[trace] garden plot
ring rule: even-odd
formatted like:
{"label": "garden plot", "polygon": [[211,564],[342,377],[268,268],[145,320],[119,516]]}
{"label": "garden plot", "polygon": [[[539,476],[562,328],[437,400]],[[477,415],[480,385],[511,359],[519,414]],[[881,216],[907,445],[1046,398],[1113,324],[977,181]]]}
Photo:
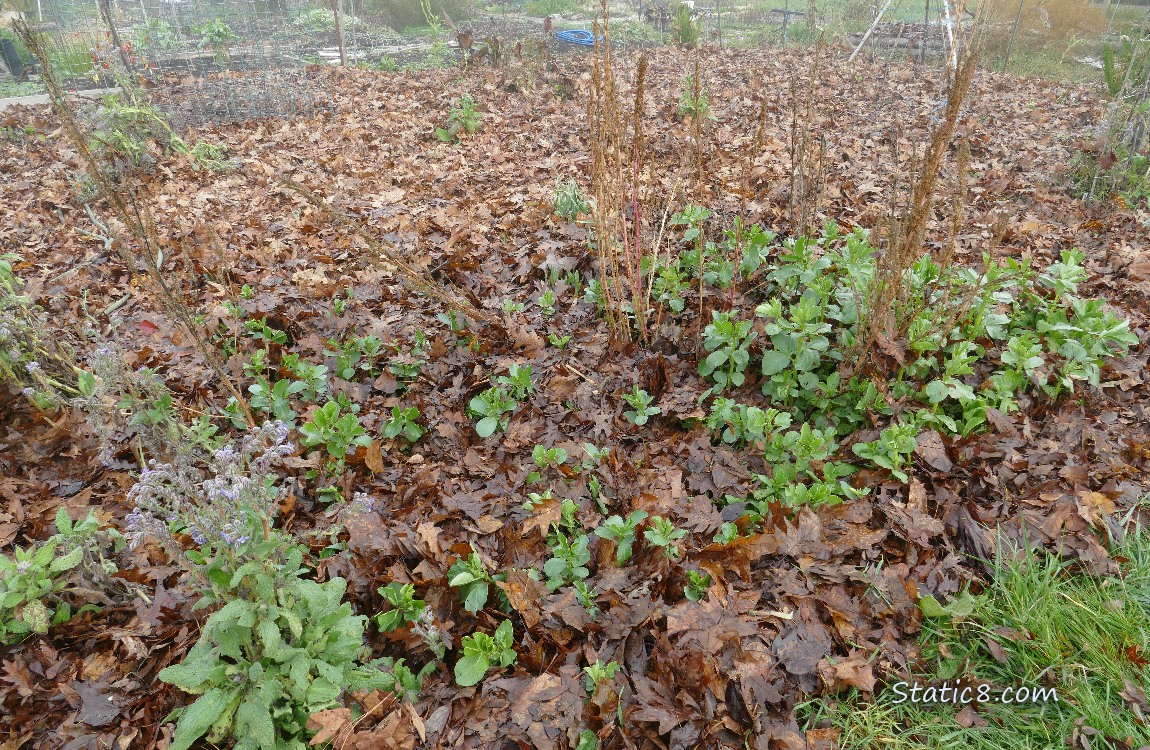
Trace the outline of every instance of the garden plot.
{"label": "garden plot", "polygon": [[[635,131],[603,119],[590,136],[587,105],[605,79],[591,54],[542,65],[384,73],[343,69],[317,72],[332,100],[315,115],[205,127],[145,144],[154,166],[133,169],[124,150],[97,151],[120,169],[105,193],[77,190],[83,163],[47,107],[6,110],[0,152],[3,267],[7,382],[0,432],[0,539],[9,571],[0,605],[0,726],[25,742],[188,747],[195,738],[260,746],[506,747],[833,747],[859,735],[845,700],[881,701],[889,685],[922,675],[923,631],[993,627],[1014,610],[982,600],[1016,546],[1058,551],[1077,571],[1116,580],[1140,547],[1120,544],[1122,523],[1144,518],[1148,483],[1147,303],[1145,206],[1078,200],[1065,170],[1104,103],[1084,89],[978,71],[940,170],[938,199],[919,214],[915,246],[887,324],[867,293],[901,241],[889,211],[913,214],[911,179],[944,109],[946,74],[815,51],[656,50],[642,67],[633,55],[615,60],[620,102],[641,101],[641,149],[596,150]],[[1054,705],[1114,745],[1150,743],[1137,722],[1102,721],[1139,703],[1143,643],[1115,644],[1114,671],[1098,676],[1103,705]],[[883,711],[884,733],[922,716]],[[979,727],[976,709],[939,727]],[[614,272],[603,259],[609,236],[620,244]],[[1022,637],[998,645],[1012,659],[1027,648]],[[1136,612],[1112,620],[1137,633]]]}

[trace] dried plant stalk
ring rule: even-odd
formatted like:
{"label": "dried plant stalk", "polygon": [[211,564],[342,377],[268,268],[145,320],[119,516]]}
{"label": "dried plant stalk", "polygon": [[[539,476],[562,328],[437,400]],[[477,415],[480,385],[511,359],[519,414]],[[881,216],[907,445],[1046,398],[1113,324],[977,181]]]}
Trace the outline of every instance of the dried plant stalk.
{"label": "dried plant stalk", "polygon": [[952,200],[950,228],[950,236],[946,246],[938,261],[941,267],[946,268],[950,266],[956,252],[958,237],[965,219],[965,201],[967,196],[968,182],[968,175],[971,156],[970,152],[969,139],[964,136],[958,140],[957,149],[955,184]]}
{"label": "dried plant stalk", "polygon": [[592,162],[592,191],[595,199],[593,209],[594,241],[600,273],[605,317],[612,336],[629,342],[631,335],[625,301],[630,296],[626,288],[626,260],[620,258],[627,238],[624,220],[624,195],[628,181],[622,172],[627,148],[627,122],[619,99],[614,75],[607,0],[601,0],[599,17],[594,24],[595,41],[587,115]]}
{"label": "dried plant stalk", "polygon": [[[644,54],[639,60],[632,118],[629,212],[624,212],[621,219],[624,257],[630,286],[632,306],[640,340],[646,342],[648,338],[646,324],[648,300],[642,281],[642,227],[643,207],[639,193],[639,177],[642,163],[643,141],[642,121],[645,83],[648,60]],[[628,217],[631,223],[629,228]]]}
{"label": "dried plant stalk", "polygon": [[255,426],[256,422],[245,397],[226,371],[218,354],[203,335],[180,290],[169,285],[159,265],[163,247],[148,208],[140,202],[131,190],[112,181],[89,146],[89,142],[64,94],[40,35],[23,20],[16,20],[13,29],[40,65],[42,81],[62,125],[62,129],[74,146],[93,184],[110,205],[115,215],[140,248],[136,251],[110,228],[114,248],[127,268],[134,270],[142,264],[146,270],[151,289],[175,319],[185,330],[202,356],[240,406],[249,425]]}
{"label": "dried plant stalk", "polygon": [[632,341],[632,318],[639,342],[649,343],[653,276],[644,281],[644,260],[657,259],[667,215],[658,233],[645,225],[644,217],[648,210],[642,190],[645,140],[643,126],[648,58],[644,54],[638,62],[632,103],[629,112],[619,93],[614,74],[607,1],[600,0],[600,15],[595,24],[595,45],[587,113],[592,169],[594,243],[600,272],[605,317],[613,339]]}
{"label": "dried plant stalk", "polygon": [[384,269],[397,271],[402,282],[418,293],[428,296],[450,309],[456,310],[473,319],[495,327],[501,327],[501,321],[495,316],[478,308],[459,291],[433,279],[422,269],[403,259],[397,248],[372,236],[358,220],[350,215],[333,207],[303,185],[283,175],[277,175],[276,179],[283,185],[300,195],[309,203],[363,240],[377,257],[367,257],[370,263]]}
{"label": "dried plant stalk", "polygon": [[[938,305],[939,309],[946,312],[946,319],[937,326],[937,330],[951,331],[961,320],[965,319],[982,287],[978,284],[965,285],[961,298],[955,304],[951,297],[953,286],[949,282],[951,275],[948,271],[952,266],[957,247],[958,237],[965,218],[965,202],[967,194],[970,159],[969,141],[965,136],[958,140],[957,151],[955,183],[951,209],[950,236],[945,248],[937,260],[942,272],[936,284],[945,286],[943,295]],[[988,253],[985,261],[988,266],[993,261]],[[929,297],[931,289],[927,288],[925,297]],[[984,276],[989,267],[984,267]]]}
{"label": "dried plant stalk", "polygon": [[911,263],[923,243],[944,156],[951,142],[959,117],[962,105],[970,89],[976,69],[977,57],[972,55],[964,58],[954,77],[949,89],[942,119],[931,135],[918,177],[912,189],[910,212],[906,219],[899,246],[892,255],[904,261],[909,255]]}
{"label": "dried plant stalk", "polygon": [[[891,239],[887,250],[879,256],[876,272],[866,292],[865,303],[860,311],[863,333],[856,347],[856,354],[861,365],[867,364],[875,345],[890,353],[900,351],[895,343],[904,333],[917,312],[908,296],[911,290],[906,281],[907,272],[922,253],[928,223],[932,212],[943,160],[953,138],[963,103],[969,92],[976,70],[977,54],[964,54],[951,79],[941,120],[931,133],[926,149],[911,185],[908,211],[901,221],[893,221]],[[952,259],[954,253],[949,249],[935,259],[936,263],[945,261],[944,271]]]}
{"label": "dried plant stalk", "polygon": [[812,220],[817,214],[826,175],[825,149],[814,122],[815,91],[820,71],[820,62],[825,51],[825,44],[820,40],[805,93],[801,102],[799,96],[798,81],[792,80],[791,90],[792,118],[790,140],[790,204],[792,231],[800,236],[812,232]]}
{"label": "dried plant stalk", "polygon": [[740,215],[746,216],[747,206],[747,199],[750,193],[750,186],[749,181],[755,160],[763,151],[767,121],[768,101],[765,97],[761,100],[757,120],[757,128],[751,148],[745,153],[742,167],[740,197]]}
{"label": "dried plant stalk", "polygon": [[[694,150],[697,182],[696,187],[697,194],[701,195],[704,184],[703,136],[703,118],[697,111],[692,118],[692,124],[694,140]],[[699,51],[696,49],[694,60],[694,68],[692,84],[692,95],[697,107],[702,93],[702,86]]]}

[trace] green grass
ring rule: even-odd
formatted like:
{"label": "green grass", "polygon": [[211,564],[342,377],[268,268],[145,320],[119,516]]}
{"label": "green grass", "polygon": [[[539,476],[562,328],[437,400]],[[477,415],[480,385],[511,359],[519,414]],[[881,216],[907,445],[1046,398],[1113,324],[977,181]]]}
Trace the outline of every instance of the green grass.
{"label": "green grass", "polygon": [[[1101,59],[1101,44],[1099,40],[1063,40],[1029,48],[1016,46],[1012,51],[1007,72],[1026,77],[1038,77],[1061,82],[1101,87],[1103,83],[1102,71],[1081,60],[1089,57]],[[980,62],[983,68],[1001,72],[1005,53],[1001,49],[986,52]]]}
{"label": "green grass", "polygon": [[1145,31],[1150,24],[1150,6],[1145,4],[1135,5],[1120,4],[1112,7],[1111,22],[1111,33],[1116,34],[1132,34]]}
{"label": "green grass", "polygon": [[[1078,573],[1055,557],[1031,554],[1012,561],[999,560],[994,583],[986,592],[951,605],[952,617],[924,618],[922,657],[914,684],[936,686],[961,679],[990,684],[997,702],[1002,688],[1043,687],[1057,690],[1057,702],[1012,704],[986,702],[976,708],[988,726],[963,728],[954,719],[961,705],[893,702],[899,698],[892,686],[902,677],[894,678],[871,698],[855,693],[840,699],[815,699],[799,707],[808,728],[833,727],[840,731],[840,748],[859,750],[874,748],[965,748],[988,750],[1067,747],[1067,740],[1087,726],[1098,732],[1089,738],[1094,749],[1150,745],[1150,727],[1140,722],[1122,693],[1130,686],[1150,694],[1150,677],[1144,659],[1150,658],[1150,533],[1141,529],[1112,551],[1122,570],[1118,577],[1095,578]],[[992,640],[1000,646],[997,660],[987,641]]]}
{"label": "green grass", "polygon": [[579,0],[529,0],[523,4],[523,10],[526,15],[531,16],[564,15],[570,15],[584,10],[584,3]]}
{"label": "green grass", "polygon": [[8,80],[6,81],[0,81],[0,99],[35,95],[44,93],[44,88],[37,83],[29,82],[19,82]]}
{"label": "green grass", "polygon": [[[406,36],[413,36],[433,38],[437,33],[436,29],[426,25],[420,26],[409,26],[404,28],[402,33]],[[441,28],[438,33],[443,33]]]}
{"label": "green grass", "polygon": [[665,34],[659,31],[657,27],[649,23],[630,21],[620,21],[611,23],[611,34],[613,39],[629,43],[660,44],[669,41],[669,34]]}

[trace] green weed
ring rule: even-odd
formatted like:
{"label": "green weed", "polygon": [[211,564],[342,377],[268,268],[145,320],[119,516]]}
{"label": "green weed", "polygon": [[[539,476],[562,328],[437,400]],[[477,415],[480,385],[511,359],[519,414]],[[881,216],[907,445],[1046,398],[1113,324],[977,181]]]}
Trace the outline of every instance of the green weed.
{"label": "green weed", "polygon": [[682,554],[677,542],[686,536],[686,530],[675,527],[671,521],[660,516],[651,516],[649,528],[644,532],[644,539],[653,546],[661,548],[665,557],[670,558],[677,558]]}
{"label": "green weed", "polygon": [[492,635],[477,632],[470,636],[464,636],[461,642],[462,656],[456,664],[454,672],[457,684],[463,687],[474,685],[481,680],[493,665],[502,668],[515,664],[516,654],[513,648],[513,627],[510,620],[504,620]]}
{"label": "green weed", "polygon": [[389,439],[396,439],[402,436],[409,443],[414,443],[418,441],[425,431],[418,423],[420,412],[416,407],[401,408],[397,405],[392,407],[392,415],[383,423],[382,432],[383,436]]}
{"label": "green weed", "polygon": [[678,106],[676,110],[676,116],[680,118],[690,117],[711,120],[715,119],[709,101],[709,95],[707,89],[700,84],[696,84],[694,76],[689,74],[683,80],[681,87]]}
{"label": "green weed", "polygon": [[[338,577],[322,583],[295,578],[275,582],[272,594],[257,600],[235,599],[209,617],[196,644],[180,664],[160,671],[159,679],[199,697],[190,705],[173,713],[179,716],[171,748],[185,750],[206,734],[207,742],[219,742],[229,736],[235,737],[237,748],[272,750],[307,747],[307,722],[310,714],[340,705],[339,698],[347,690],[394,690],[396,683],[390,658],[367,661],[363,634],[366,617],[352,614],[351,605],[342,602],[347,583]],[[273,582],[260,580],[257,574],[256,588],[272,588]]]}
{"label": "green weed", "polygon": [[575,180],[566,181],[557,177],[554,200],[555,214],[566,221],[574,222],[582,215],[588,214],[591,208],[584,196],[578,184]]}
{"label": "green weed", "polygon": [[497,579],[488,572],[477,552],[473,550],[469,557],[459,559],[449,569],[447,577],[449,586],[460,589],[460,598],[465,609],[473,614],[477,614],[486,606],[489,596],[491,585]]}
{"label": "green weed", "polygon": [[479,131],[482,127],[482,116],[476,108],[476,103],[470,94],[463,94],[456,101],[449,114],[446,127],[436,127],[435,132],[436,137],[443,142],[454,143],[459,141],[461,135],[468,135]]}
{"label": "green weed", "polygon": [[301,443],[308,447],[324,447],[328,456],[335,460],[336,471],[341,470],[347,457],[354,454],[361,447],[365,447],[371,444],[371,440],[356,413],[342,413],[341,405],[336,401],[330,401],[313,412],[311,419],[300,427]]}
{"label": "green weed", "polygon": [[633,408],[624,412],[625,418],[632,424],[639,426],[646,424],[650,417],[661,413],[661,409],[650,405],[654,399],[647,392],[636,385],[631,393],[622,395],[623,400]]}
{"label": "green weed", "polygon": [[426,607],[425,601],[414,598],[414,586],[410,584],[401,584],[397,582],[393,582],[378,589],[378,593],[391,605],[392,609],[376,616],[376,624],[382,632],[389,632],[409,623],[417,623]]}
{"label": "green weed", "polygon": [[[123,540],[116,531],[100,532],[97,518],[91,513],[81,522],[73,522],[66,508],[60,507],[55,519],[57,533],[43,542],[26,549],[15,545],[13,559],[0,554],[0,644],[16,643],[31,634],[46,634],[50,626],[66,622],[75,614],[65,595],[72,577],[70,572],[84,564],[105,576],[116,573],[116,565],[99,553],[103,538],[122,548]],[[79,611],[95,609],[93,605],[84,605]]]}
{"label": "green weed", "polygon": [[469,402],[468,411],[475,417],[479,418],[476,424],[476,434],[481,438],[487,438],[497,430],[504,431],[508,428],[509,419],[507,415],[515,411],[519,404],[507,391],[500,387],[494,386],[476,396]]}
{"label": "green weed", "polygon": [[609,516],[594,532],[595,536],[615,542],[616,561],[621,567],[631,558],[633,551],[633,545],[636,540],[638,532],[638,527],[648,516],[648,512],[641,510],[635,510],[625,519],[618,515]]}

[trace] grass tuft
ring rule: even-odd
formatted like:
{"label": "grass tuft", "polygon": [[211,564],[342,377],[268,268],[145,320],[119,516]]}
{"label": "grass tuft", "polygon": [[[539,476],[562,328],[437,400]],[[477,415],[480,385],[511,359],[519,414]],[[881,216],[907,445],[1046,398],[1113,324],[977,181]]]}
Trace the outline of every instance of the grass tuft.
{"label": "grass tuft", "polygon": [[[1093,748],[1141,747],[1150,743],[1150,731],[1141,715],[1150,685],[1145,663],[1150,651],[1150,533],[1139,527],[1111,551],[1119,564],[1119,575],[1098,577],[1081,574],[1055,556],[1029,552],[998,560],[993,585],[964,608],[952,605],[947,617],[923,619],[922,657],[911,683],[921,685],[955,684],[957,680],[990,685],[992,700],[971,705],[982,719],[971,723],[969,713],[959,718],[963,704],[895,702],[900,698],[893,686],[905,677],[895,677],[871,699],[855,692],[838,701],[813,700],[799,706],[808,728],[837,729],[841,748],[969,748],[981,750],[1059,748],[1088,741]],[[1058,700],[1001,703],[1004,688],[1053,688]]]}

